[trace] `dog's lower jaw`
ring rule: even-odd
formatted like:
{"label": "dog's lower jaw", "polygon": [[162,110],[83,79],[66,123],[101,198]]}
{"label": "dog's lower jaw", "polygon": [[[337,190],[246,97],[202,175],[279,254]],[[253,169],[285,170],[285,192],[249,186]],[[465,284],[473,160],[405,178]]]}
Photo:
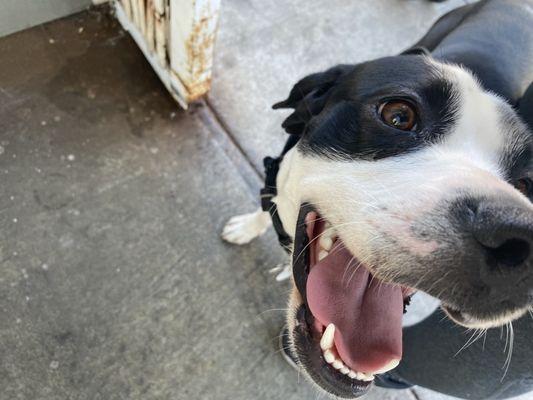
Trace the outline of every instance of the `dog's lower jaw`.
{"label": "dog's lower jaw", "polygon": [[321,356],[312,355],[309,347],[313,345],[311,342],[312,338],[309,338],[307,328],[302,320],[306,311],[304,303],[297,289],[293,289],[290,294],[287,315],[287,325],[289,333],[290,352],[296,360],[298,368],[299,375],[303,375],[312,385],[319,392],[325,394],[332,399],[355,399],[367,393],[371,386],[371,382],[362,382],[359,384],[354,383],[346,376],[343,383],[329,383],[317,371],[326,369],[330,369],[330,375],[339,373],[337,371],[333,371],[333,367],[325,363]]}
{"label": "dog's lower jaw", "polygon": [[338,371],[334,370],[322,357],[321,352],[312,351],[312,346],[318,346],[310,336],[309,328],[305,319],[306,314],[308,311],[304,302],[297,289],[293,288],[289,297],[289,301],[287,315],[287,325],[289,333],[290,352],[296,360],[299,370],[299,374],[303,375],[317,390],[328,395],[331,399],[355,399],[367,393],[371,386],[371,382],[352,381],[348,376],[340,376]]}

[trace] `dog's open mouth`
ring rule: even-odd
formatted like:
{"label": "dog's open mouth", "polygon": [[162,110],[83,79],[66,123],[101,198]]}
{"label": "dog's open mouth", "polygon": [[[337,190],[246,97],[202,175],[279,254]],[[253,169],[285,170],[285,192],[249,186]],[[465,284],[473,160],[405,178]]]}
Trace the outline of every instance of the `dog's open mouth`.
{"label": "dog's open mouth", "polygon": [[303,301],[298,313],[293,338],[298,359],[315,382],[329,392],[341,397],[355,397],[364,393],[374,379],[374,375],[388,371],[397,366],[402,356],[402,317],[412,289],[384,282],[375,277],[359,259],[349,251],[328,222],[309,206],[302,205],[295,237],[293,263],[293,271],[295,283]]}

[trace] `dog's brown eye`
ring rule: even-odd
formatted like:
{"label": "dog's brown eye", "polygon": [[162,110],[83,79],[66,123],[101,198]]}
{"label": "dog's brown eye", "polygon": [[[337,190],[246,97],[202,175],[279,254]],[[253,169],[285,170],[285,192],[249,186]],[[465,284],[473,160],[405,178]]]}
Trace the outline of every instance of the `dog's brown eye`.
{"label": "dog's brown eye", "polygon": [[525,195],[529,197],[529,196],[531,192],[531,185],[532,185],[531,181],[527,178],[523,178],[516,181],[515,186],[517,189]]}
{"label": "dog's brown eye", "polygon": [[379,113],[383,121],[388,125],[397,129],[408,131],[415,129],[417,120],[416,112],[412,104],[404,100],[392,100],[382,104],[379,108]]}

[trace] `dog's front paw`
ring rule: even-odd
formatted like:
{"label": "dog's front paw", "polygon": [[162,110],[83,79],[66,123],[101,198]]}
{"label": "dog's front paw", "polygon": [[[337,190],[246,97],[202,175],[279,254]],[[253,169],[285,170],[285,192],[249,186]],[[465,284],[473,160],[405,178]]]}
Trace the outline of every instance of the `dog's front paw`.
{"label": "dog's front paw", "polygon": [[255,212],[247,214],[232,217],[226,224],[222,233],[222,238],[227,242],[240,245],[248,243],[257,237],[263,234],[270,225],[271,221],[269,213],[260,209]]}

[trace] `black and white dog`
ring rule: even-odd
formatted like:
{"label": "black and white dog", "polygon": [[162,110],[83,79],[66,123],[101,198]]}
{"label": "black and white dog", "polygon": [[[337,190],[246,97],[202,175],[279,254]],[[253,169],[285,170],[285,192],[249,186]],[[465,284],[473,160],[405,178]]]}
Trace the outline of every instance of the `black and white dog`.
{"label": "black and white dog", "polygon": [[532,134],[533,74],[533,0],[485,0],[454,10],[439,19],[418,43],[402,54],[353,65],[342,65],[305,77],[295,85],[287,99],[273,107],[295,109],[282,125],[290,135],[284,154],[279,159],[266,159],[267,175],[262,211],[232,218],[224,229],[223,237],[230,242],[242,244],[263,233],[273,221],[281,241],[292,254],[293,289],[287,318],[292,353],[306,375],[328,393],[347,399],[366,393],[374,376],[397,366],[402,354],[402,315],[409,296],[418,289],[439,298],[447,315],[457,323],[470,328],[498,327],[525,314],[533,305],[533,235]]}

